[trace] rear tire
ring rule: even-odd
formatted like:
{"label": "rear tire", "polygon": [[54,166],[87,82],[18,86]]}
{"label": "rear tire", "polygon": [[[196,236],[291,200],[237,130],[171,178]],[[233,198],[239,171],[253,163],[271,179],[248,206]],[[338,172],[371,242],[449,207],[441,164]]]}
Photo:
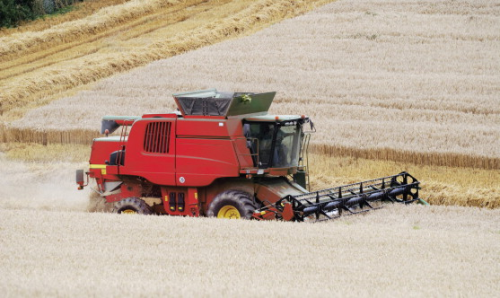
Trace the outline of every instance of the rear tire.
{"label": "rear tire", "polygon": [[142,214],[147,215],[152,214],[152,210],[151,209],[144,201],[139,198],[135,197],[129,197],[117,202],[115,202],[113,212],[114,213],[122,214],[120,213],[129,214]]}
{"label": "rear tire", "polygon": [[242,191],[234,190],[229,190],[221,193],[217,195],[211,203],[207,211],[207,216],[212,217],[234,219],[238,219],[242,218],[247,219],[251,219],[254,212],[258,207],[257,203],[253,199],[250,194]]}

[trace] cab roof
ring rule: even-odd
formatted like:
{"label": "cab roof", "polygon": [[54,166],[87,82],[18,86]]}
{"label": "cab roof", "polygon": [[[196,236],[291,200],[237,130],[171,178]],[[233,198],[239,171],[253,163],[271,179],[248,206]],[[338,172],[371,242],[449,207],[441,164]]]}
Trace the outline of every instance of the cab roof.
{"label": "cab roof", "polygon": [[260,116],[255,116],[245,117],[245,120],[253,122],[282,122],[298,120],[303,119],[307,119],[307,117],[306,116],[294,115],[258,115]]}

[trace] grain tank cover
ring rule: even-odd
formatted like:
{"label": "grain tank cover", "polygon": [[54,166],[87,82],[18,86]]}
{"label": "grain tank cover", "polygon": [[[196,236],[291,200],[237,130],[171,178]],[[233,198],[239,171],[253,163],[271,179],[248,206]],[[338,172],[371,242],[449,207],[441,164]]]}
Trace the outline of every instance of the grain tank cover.
{"label": "grain tank cover", "polygon": [[210,89],[198,91],[173,94],[175,100],[181,113],[189,116],[193,115],[204,116],[233,116],[258,113],[262,114],[266,114],[275,96],[276,92],[259,93],[243,92],[219,92],[215,89]]}

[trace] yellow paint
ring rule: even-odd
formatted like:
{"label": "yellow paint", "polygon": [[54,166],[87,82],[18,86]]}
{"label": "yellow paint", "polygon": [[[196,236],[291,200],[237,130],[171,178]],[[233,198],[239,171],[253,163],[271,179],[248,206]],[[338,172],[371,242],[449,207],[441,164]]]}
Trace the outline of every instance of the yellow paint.
{"label": "yellow paint", "polygon": [[219,211],[217,215],[217,218],[239,219],[241,218],[241,217],[240,213],[236,207],[229,205],[224,205]]}
{"label": "yellow paint", "polygon": [[164,200],[167,204],[168,200],[168,195],[166,195],[164,199]]}
{"label": "yellow paint", "polygon": [[107,171],[106,173],[106,165],[104,164],[90,164],[89,167],[91,169],[101,169],[101,173],[102,175],[106,175]]}
{"label": "yellow paint", "polygon": [[194,194],[195,200],[198,200],[198,194],[196,191]]}
{"label": "yellow paint", "polygon": [[89,167],[91,169],[106,169],[106,165],[104,164],[90,164]]}

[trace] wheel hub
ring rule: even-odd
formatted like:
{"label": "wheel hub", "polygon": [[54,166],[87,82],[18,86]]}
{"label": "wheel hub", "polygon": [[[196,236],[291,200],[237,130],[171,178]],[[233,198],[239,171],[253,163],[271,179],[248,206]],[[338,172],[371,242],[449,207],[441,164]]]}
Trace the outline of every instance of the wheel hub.
{"label": "wheel hub", "polygon": [[124,209],[126,210],[122,210],[121,213],[128,214],[136,214],[137,212],[135,210],[131,209]]}
{"label": "wheel hub", "polygon": [[217,215],[217,218],[240,219],[241,217],[240,213],[236,207],[229,205],[225,205],[227,206],[223,206],[219,211]]}

